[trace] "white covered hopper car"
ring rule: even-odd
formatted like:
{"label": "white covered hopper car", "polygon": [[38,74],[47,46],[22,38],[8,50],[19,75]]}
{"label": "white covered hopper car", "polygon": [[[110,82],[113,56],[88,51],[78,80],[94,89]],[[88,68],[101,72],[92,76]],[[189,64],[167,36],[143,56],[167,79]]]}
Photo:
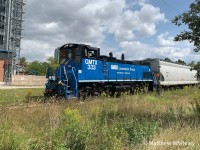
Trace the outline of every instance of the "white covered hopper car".
{"label": "white covered hopper car", "polygon": [[191,67],[189,66],[172,63],[159,60],[160,59],[146,59],[146,60],[142,62],[146,62],[150,63],[153,74],[155,78],[155,83],[158,84],[163,87],[178,86],[190,85],[194,85],[199,83],[196,76],[197,72],[196,70],[191,70]]}

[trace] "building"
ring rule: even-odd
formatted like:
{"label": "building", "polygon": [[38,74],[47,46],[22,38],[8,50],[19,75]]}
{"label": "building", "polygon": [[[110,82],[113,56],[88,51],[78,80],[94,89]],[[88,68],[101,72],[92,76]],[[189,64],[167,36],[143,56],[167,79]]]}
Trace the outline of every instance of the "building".
{"label": "building", "polygon": [[8,55],[8,51],[0,49],[0,82],[4,81],[4,75],[6,67],[6,64],[7,60],[6,62]]}
{"label": "building", "polygon": [[59,51],[60,53],[59,48],[61,47],[59,47],[55,49],[54,54],[54,58],[58,63],[59,61]]}
{"label": "building", "polygon": [[12,75],[16,73],[17,68],[16,68],[19,61],[20,53],[20,49],[22,26],[23,18],[22,18],[24,11],[23,12],[24,4],[24,0],[0,0],[0,82],[4,81],[7,82],[11,82]]}

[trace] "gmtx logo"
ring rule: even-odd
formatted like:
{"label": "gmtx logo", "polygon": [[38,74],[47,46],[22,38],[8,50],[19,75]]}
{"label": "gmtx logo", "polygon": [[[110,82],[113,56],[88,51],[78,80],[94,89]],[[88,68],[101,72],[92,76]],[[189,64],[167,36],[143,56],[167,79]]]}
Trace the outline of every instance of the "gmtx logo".
{"label": "gmtx logo", "polygon": [[118,70],[118,65],[111,65],[111,70]]}

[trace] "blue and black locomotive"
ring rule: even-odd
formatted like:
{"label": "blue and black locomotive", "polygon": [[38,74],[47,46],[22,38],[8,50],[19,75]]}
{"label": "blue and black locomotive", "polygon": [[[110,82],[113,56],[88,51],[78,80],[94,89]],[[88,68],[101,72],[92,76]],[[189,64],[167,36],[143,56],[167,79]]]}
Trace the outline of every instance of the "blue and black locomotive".
{"label": "blue and black locomotive", "polygon": [[151,69],[149,65],[141,65],[124,59],[124,55],[123,53],[121,59],[116,59],[111,52],[108,56],[100,55],[100,49],[98,48],[83,44],[76,44],[70,43],[62,46],[58,49],[59,63],[59,67],[55,70],[55,74],[51,72],[53,71],[49,68],[46,75],[48,79],[45,89],[45,95],[53,96],[51,95],[63,96],[68,99],[75,97],[83,97],[84,99],[89,96],[99,95],[103,92],[112,96],[116,93],[119,94],[122,92],[127,91],[134,95],[135,90],[146,90],[153,91],[153,78]]}

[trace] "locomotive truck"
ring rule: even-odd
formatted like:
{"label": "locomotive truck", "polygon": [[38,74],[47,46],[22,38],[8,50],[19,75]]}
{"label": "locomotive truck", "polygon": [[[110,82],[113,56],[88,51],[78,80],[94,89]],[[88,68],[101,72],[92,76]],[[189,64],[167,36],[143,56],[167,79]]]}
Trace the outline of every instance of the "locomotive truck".
{"label": "locomotive truck", "polygon": [[83,97],[83,99],[89,96],[101,95],[102,92],[104,92],[108,95],[113,96],[122,92],[128,91],[130,94],[134,94],[135,91],[153,91],[155,86],[158,92],[160,88],[176,87],[178,86],[182,87],[186,85],[193,85],[198,84],[197,78],[195,77],[196,71],[191,70],[189,66],[180,65],[172,63],[165,62],[158,59],[148,59],[140,61],[129,61],[124,59],[124,54],[122,54],[121,59],[116,59],[111,51],[108,56],[100,55],[100,48],[92,47],[89,45],[82,44],[68,43],[58,48],[58,56],[59,66],[54,72],[50,67],[47,71],[46,77],[48,78],[45,88],[44,96],[53,96],[53,95],[66,97],[66,99]]}

